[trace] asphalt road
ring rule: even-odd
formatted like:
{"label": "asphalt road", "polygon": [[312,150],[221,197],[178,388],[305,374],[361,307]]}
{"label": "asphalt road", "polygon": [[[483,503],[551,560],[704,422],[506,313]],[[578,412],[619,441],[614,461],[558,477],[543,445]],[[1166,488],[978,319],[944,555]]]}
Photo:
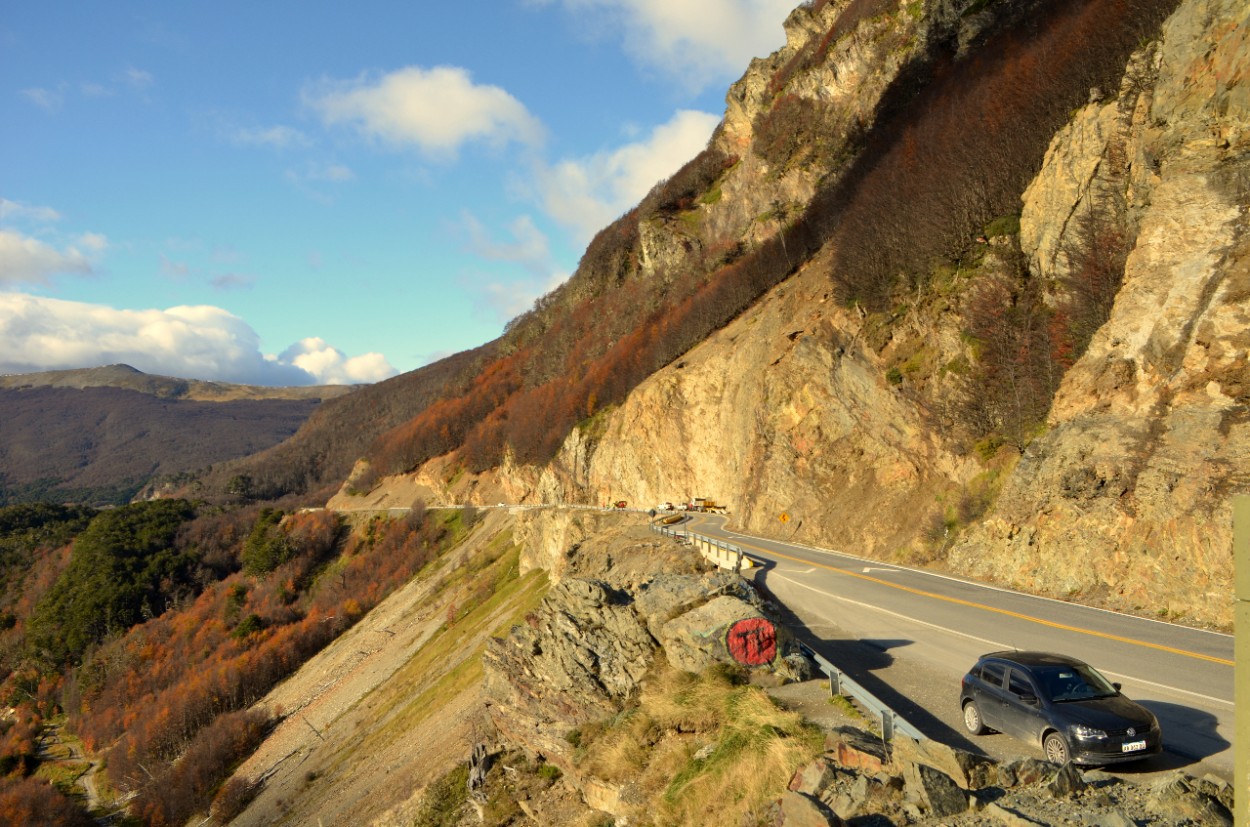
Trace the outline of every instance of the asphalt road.
{"label": "asphalt road", "polygon": [[1180,767],[1197,776],[1210,771],[1229,780],[1233,775],[1234,680],[1232,636],[1027,595],[948,576],[725,531],[723,517],[697,515],[684,529],[730,541],[765,563],[754,578],[784,604],[815,649],[864,684],[928,736],[1000,757],[1025,752],[1041,757],[1040,748],[1021,749],[1021,743],[1000,735],[969,739],[963,730],[957,701],[959,680],[980,654],[1001,649],[1042,649],[1079,657],[1122,684],[1125,693],[1156,713],[1164,733],[1165,754],[1123,767],[1128,772],[1150,772]]}

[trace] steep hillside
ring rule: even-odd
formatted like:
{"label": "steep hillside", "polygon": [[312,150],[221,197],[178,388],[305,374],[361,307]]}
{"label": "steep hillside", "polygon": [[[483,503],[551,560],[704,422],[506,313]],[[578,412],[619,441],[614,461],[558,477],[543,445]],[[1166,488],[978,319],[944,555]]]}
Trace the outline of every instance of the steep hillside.
{"label": "steep hillside", "polygon": [[290,438],[323,401],[351,393],[355,388],[344,386],[276,388],[182,379],[143,373],[125,364],[95,368],[0,376],[0,505],[33,501],[74,501],[97,505],[126,503],[153,480],[175,478],[263,450]]}
{"label": "steep hillside", "polygon": [[208,402],[113,387],[90,386],[83,388],[42,386],[0,391],[0,505],[32,501],[73,501],[96,505],[127,503],[141,488],[160,477],[173,477],[263,450],[292,436],[320,404],[317,398],[238,399],[230,401]]}
{"label": "steep hillside", "polygon": [[[559,347],[550,363],[570,365],[562,384],[511,387],[485,406],[447,406],[465,441],[430,451],[423,431],[440,419],[415,420],[380,440],[352,482],[354,492],[372,488],[379,473],[409,471],[369,493],[369,503],[387,504],[392,490],[480,502],[657,502],[704,495],[727,501],[738,524],[868,554],[934,563],[1024,588],[1137,612],[1223,626],[1231,624],[1229,493],[1247,489],[1245,233],[1248,187],[1245,6],[1228,0],[1171,3],[905,4],[807,3],[790,16],[787,47],[754,65],[729,94],[726,118],[707,151],[721,161],[700,175],[680,173],[595,240],[572,281],[512,327],[536,342],[562,328],[560,310],[611,291],[658,303],[656,313],[599,357],[566,362]],[[680,344],[696,328],[709,331],[687,347]]]}

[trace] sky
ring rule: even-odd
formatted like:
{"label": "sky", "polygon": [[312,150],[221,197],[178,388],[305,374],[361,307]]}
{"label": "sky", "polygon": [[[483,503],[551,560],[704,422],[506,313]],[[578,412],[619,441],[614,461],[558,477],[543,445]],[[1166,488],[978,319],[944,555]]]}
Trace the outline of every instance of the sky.
{"label": "sky", "polygon": [[724,94],[755,56],[766,56],[784,44],[782,22],[798,0],[486,0],[480,3],[283,0],[202,3],[122,0],[0,0],[0,374],[126,363],[148,373],[264,385],[368,383],[413,369],[498,337],[505,323],[570,276],[590,238],[703,148],[724,113]]}

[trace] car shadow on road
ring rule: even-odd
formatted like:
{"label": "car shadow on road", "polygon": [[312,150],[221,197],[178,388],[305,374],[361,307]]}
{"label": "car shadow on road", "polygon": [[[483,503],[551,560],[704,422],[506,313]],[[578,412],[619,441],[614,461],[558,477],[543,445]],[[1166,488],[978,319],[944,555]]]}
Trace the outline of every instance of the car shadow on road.
{"label": "car shadow on road", "polygon": [[1117,772],[1155,772],[1183,768],[1201,762],[1229,749],[1231,745],[1217,730],[1218,719],[1210,713],[1187,706],[1160,701],[1137,699],[1138,703],[1152,712],[1158,718],[1163,734],[1164,752],[1142,761],[1115,767]]}

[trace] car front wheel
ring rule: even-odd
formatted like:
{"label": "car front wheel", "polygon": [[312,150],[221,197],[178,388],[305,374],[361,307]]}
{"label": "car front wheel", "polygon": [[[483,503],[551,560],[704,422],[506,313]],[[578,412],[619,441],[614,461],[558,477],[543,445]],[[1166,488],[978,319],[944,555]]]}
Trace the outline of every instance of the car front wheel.
{"label": "car front wheel", "polygon": [[978,707],[975,701],[970,700],[963,706],[963,718],[966,729],[973,735],[982,735],[987,731],[982,718]]}
{"label": "car front wheel", "polygon": [[1058,764],[1067,764],[1070,758],[1070,752],[1067,744],[1063,737],[1058,733],[1052,732],[1046,736],[1043,742],[1043,748],[1048,761]]}

